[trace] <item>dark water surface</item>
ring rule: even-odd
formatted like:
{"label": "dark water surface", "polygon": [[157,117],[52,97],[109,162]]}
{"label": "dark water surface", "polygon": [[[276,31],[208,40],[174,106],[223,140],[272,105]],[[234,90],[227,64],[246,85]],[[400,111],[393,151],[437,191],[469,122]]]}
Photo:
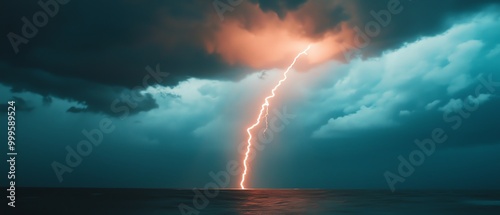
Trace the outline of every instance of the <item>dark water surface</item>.
{"label": "dark water surface", "polygon": [[24,188],[16,191],[16,208],[7,210],[6,214],[33,215],[57,214],[74,215],[146,215],[183,214],[178,208],[180,204],[186,210],[185,214],[230,214],[375,214],[430,214],[441,214],[460,215],[464,214],[493,215],[500,215],[500,191],[401,191],[393,193],[386,190],[306,190],[274,189],[239,190],[210,190],[210,194],[203,190],[145,189],[72,189]]}

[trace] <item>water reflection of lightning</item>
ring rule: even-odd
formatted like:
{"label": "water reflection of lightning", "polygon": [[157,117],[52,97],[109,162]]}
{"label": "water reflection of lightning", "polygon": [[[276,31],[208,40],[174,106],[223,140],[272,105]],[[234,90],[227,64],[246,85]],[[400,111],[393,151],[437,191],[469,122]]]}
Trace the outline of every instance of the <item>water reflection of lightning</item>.
{"label": "water reflection of lightning", "polygon": [[298,59],[302,54],[307,55],[307,51],[309,50],[311,45],[308,45],[306,49],[301,52],[295,57],[293,61],[283,74],[283,77],[271,91],[271,95],[267,96],[264,100],[264,102],[261,106],[260,111],[255,123],[246,129],[248,135],[246,152],[243,160],[244,170],[242,174],[240,185],[241,189],[246,189],[244,184],[248,169],[247,162],[249,155],[251,151],[252,143],[252,135],[251,131],[260,124],[260,121],[263,116],[265,110],[265,115],[264,115],[266,122],[266,126],[263,132],[266,132],[268,127],[268,120],[267,120],[269,104],[269,99],[275,97],[275,92],[287,78],[287,73],[291,70]]}

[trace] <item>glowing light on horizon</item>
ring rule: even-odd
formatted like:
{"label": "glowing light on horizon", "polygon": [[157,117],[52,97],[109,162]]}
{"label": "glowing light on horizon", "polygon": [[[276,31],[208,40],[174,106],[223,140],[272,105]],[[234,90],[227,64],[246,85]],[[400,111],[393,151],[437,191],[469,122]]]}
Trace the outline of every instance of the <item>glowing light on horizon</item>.
{"label": "glowing light on horizon", "polygon": [[260,111],[255,123],[246,129],[248,135],[246,152],[243,161],[244,166],[244,170],[242,174],[241,179],[240,185],[241,189],[245,189],[245,178],[247,174],[248,168],[247,163],[248,157],[251,151],[252,143],[252,135],[251,131],[260,124],[260,121],[263,116],[265,109],[265,115],[264,115],[266,122],[266,126],[263,132],[266,132],[268,127],[268,120],[267,120],[269,104],[269,99],[275,97],[275,91],[280,87],[283,82],[287,80],[287,74],[293,67],[298,59],[302,55],[307,55],[307,51],[310,49],[311,45],[308,45],[306,49],[299,53],[283,74],[283,77],[271,91],[271,95],[267,96],[264,100],[264,102],[261,106]]}

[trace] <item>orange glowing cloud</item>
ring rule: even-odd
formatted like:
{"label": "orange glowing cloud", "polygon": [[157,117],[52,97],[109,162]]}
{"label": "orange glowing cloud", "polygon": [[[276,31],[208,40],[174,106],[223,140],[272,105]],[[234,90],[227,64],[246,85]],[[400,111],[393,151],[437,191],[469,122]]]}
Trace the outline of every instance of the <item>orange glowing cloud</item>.
{"label": "orange glowing cloud", "polygon": [[328,30],[315,35],[310,32],[314,30],[315,20],[319,20],[323,18],[318,16],[315,11],[319,9],[314,3],[308,3],[296,11],[290,12],[281,20],[274,12],[264,12],[256,5],[248,3],[244,3],[243,8],[233,12],[234,13],[244,10],[243,14],[238,14],[220,24],[217,29],[204,38],[205,47],[208,52],[218,54],[228,63],[232,65],[243,65],[258,69],[285,68],[295,56],[299,52],[312,43],[312,46],[308,55],[296,66],[298,70],[305,70],[315,65],[340,57],[346,46],[341,44],[349,41],[354,36],[354,31],[350,29],[347,23],[340,22],[335,29]]}

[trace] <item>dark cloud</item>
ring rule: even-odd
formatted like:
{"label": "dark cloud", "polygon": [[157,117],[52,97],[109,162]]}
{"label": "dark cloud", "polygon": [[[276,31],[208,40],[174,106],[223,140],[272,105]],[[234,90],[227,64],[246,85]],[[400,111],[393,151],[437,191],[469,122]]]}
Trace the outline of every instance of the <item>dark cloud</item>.
{"label": "dark cloud", "polygon": [[[480,9],[493,5],[498,6],[500,2],[496,0],[480,0],[476,1],[460,0],[448,0],[442,1],[422,0],[416,1],[400,0],[403,9],[401,13],[392,16],[391,21],[387,27],[383,28],[380,34],[372,39],[372,43],[367,48],[362,51],[365,56],[375,56],[388,49],[395,49],[406,43],[414,41],[423,36],[432,36],[449,28],[464,16],[476,12]],[[389,0],[366,1],[360,0],[350,1],[353,4],[358,5],[359,12],[355,14],[356,20],[352,24],[356,25],[362,29],[365,28],[366,24],[374,19],[370,12],[372,11],[377,12],[381,10],[387,10]]]}
{"label": "dark cloud", "polygon": [[[75,101],[86,107],[80,111],[100,112],[116,116],[121,114],[112,110],[113,101],[118,101],[117,105],[124,106],[128,100],[132,100],[132,96],[137,99],[132,102],[138,104],[129,109],[131,113],[136,113],[149,110],[158,107],[155,101],[150,94],[140,94],[138,89],[129,89],[125,87],[117,86],[111,86],[92,82],[75,78],[64,78],[41,70],[31,69],[21,69],[8,66],[0,63],[0,69],[4,71],[10,71],[12,75],[8,75],[4,80],[11,89],[12,92],[18,93],[26,91],[35,92],[45,97],[53,96],[71,101]],[[69,111],[74,113],[76,111]]]}
{"label": "dark cloud", "polygon": [[[145,66],[159,64],[163,71],[170,74],[161,85],[175,85],[180,81],[190,77],[233,79],[243,76],[234,67],[225,65],[217,56],[207,54],[201,44],[200,36],[203,29],[203,22],[207,13],[211,13],[211,4],[191,1],[151,1],[147,3],[139,1],[111,1],[107,2],[93,1],[72,1],[65,5],[60,5],[58,13],[48,21],[47,25],[38,29],[38,33],[26,44],[19,44],[19,53],[15,54],[7,36],[0,41],[0,62],[2,69],[2,77],[1,82],[16,91],[30,91],[46,96],[54,96],[78,102],[88,106],[86,110],[109,113],[109,106],[114,99],[138,86],[143,86],[143,78],[148,75]],[[21,17],[25,16],[31,19],[34,13],[41,10],[36,1],[30,2],[8,2],[0,8],[2,14],[0,35],[6,35],[10,32],[22,35],[21,29],[23,25]],[[137,108],[135,112],[156,107],[155,102],[150,96],[139,105],[145,109]],[[147,85],[158,84],[151,81]]]}
{"label": "dark cloud", "polygon": [[297,9],[306,2],[308,1],[306,0],[256,0],[251,0],[251,2],[258,4],[260,8],[264,11],[274,11],[279,17],[283,17],[285,16],[287,11],[291,10],[295,10]]}

